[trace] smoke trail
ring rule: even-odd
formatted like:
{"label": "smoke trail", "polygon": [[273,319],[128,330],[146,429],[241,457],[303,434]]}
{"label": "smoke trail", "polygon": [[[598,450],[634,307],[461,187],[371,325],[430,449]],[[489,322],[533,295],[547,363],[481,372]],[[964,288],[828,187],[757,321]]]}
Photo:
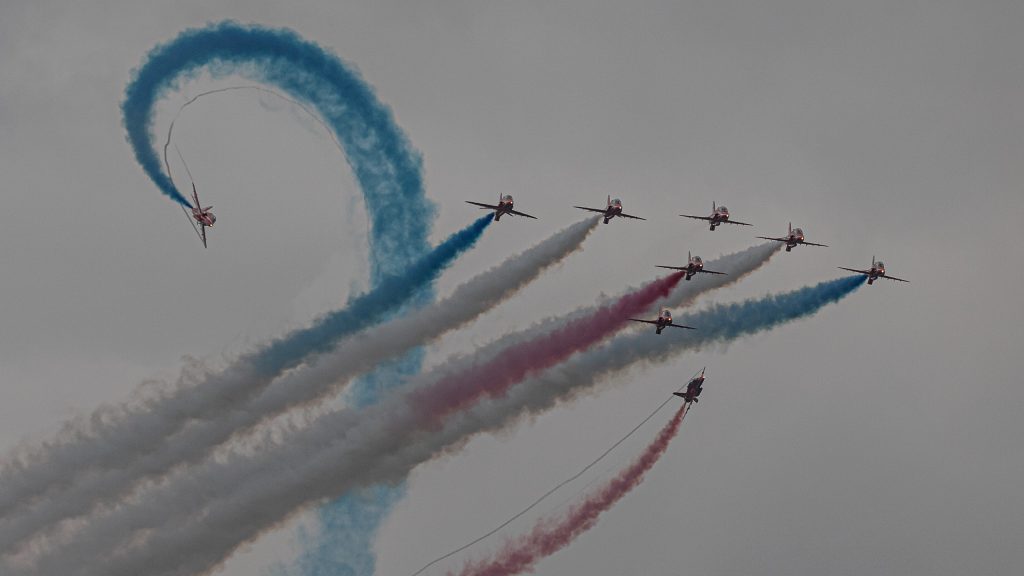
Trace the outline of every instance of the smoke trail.
{"label": "smoke trail", "polygon": [[[176,87],[180,78],[189,77],[205,67],[217,74],[237,73],[278,88],[310,106],[321,115],[347,150],[347,159],[366,197],[367,209],[372,220],[371,263],[374,284],[387,274],[398,273],[428,250],[426,240],[434,210],[423,194],[420,158],[395,123],[389,110],[381,104],[361,77],[332,54],[292,32],[224,22],[200,29],[186,30],[170,43],[154,48],[127,88],[122,108],[127,137],[139,163],[162,192],[183,205],[188,204],[162,169],[151,131],[155,105],[166,92]],[[35,478],[52,464],[50,451],[62,452],[64,442],[59,441],[6,466],[0,482],[0,516],[46,490],[52,483]],[[73,446],[84,435],[71,427],[63,432],[64,440]],[[102,423],[108,415],[97,415],[93,422]]]}
{"label": "smoke trail", "polygon": [[[510,347],[501,354],[468,370],[433,383],[427,387],[431,393],[413,394],[413,402],[406,398],[397,406],[387,405],[387,412],[380,413],[381,405],[375,405],[361,412],[374,421],[389,422],[405,403],[413,429],[439,425],[443,418],[484,394],[499,395],[524,377],[536,373],[605,338],[619,329],[630,315],[642,311],[667,294],[683,275],[677,273],[655,281],[600,308],[592,315],[574,320],[545,336]],[[128,541],[132,533],[143,527],[165,524],[193,509],[182,501],[222,494],[228,495],[248,479],[256,479],[255,471],[247,472],[227,483],[211,478],[212,483],[193,484],[193,480],[208,470],[221,471],[223,463],[208,462],[197,470],[183,470],[166,492],[173,493],[188,484],[186,491],[171,498],[175,501],[163,513],[151,514],[148,510],[161,505],[160,497],[140,495],[138,506],[127,506],[106,517],[90,522],[77,542],[62,554],[49,554],[40,565],[48,565],[59,558],[82,557],[74,550],[100,550]],[[195,554],[192,558],[202,566],[186,570],[203,571],[222,562],[231,549],[223,550],[223,543],[236,535],[231,528],[241,528],[241,532],[260,531],[266,527],[257,522],[247,526],[232,526],[226,531],[219,529],[199,546],[209,547],[210,555]],[[307,430],[301,430],[281,446],[285,459],[292,460],[310,447],[329,445],[345,433],[343,429],[330,431],[328,437],[317,437],[317,433],[328,430],[326,425]],[[141,559],[147,573],[160,574],[161,564],[148,551],[123,563],[130,571],[139,568],[133,563]],[[232,459],[232,470],[241,471],[251,465],[262,466],[260,458],[246,460],[239,456]],[[343,411],[334,417],[347,427],[349,418],[357,422],[362,418],[350,416],[354,411]],[[272,468],[292,474],[297,471],[290,465],[278,469],[283,462],[274,455]],[[105,567],[100,570],[105,574],[119,573],[119,568]],[[181,558],[163,557],[176,567]],[[155,554],[163,556],[162,544],[156,544]],[[83,568],[77,561],[63,569]],[[158,532],[143,547],[160,539]],[[167,526],[179,538],[187,535]],[[203,522],[204,526],[214,528],[215,522]],[[303,499],[304,505],[316,500],[312,500]],[[220,502],[211,502],[211,506],[218,507]]]}
{"label": "smoke trail", "polygon": [[[252,539],[310,503],[362,486],[401,480],[419,463],[460,447],[475,433],[498,430],[515,422],[520,417],[541,412],[592,387],[595,381],[584,379],[628,368],[604,349],[601,354],[583,354],[548,372],[450,419],[442,429],[421,430],[422,417],[401,397],[374,406],[360,414],[334,414],[313,426],[285,446],[262,457],[263,463],[237,462],[193,476],[176,488],[180,496],[151,494],[133,515],[140,521],[164,513],[173,513],[194,495],[223,482],[227,488],[196,517],[184,522],[172,518],[137,551],[83,574],[129,575],[145,569],[151,574],[204,574],[224,560],[234,548]],[[830,281],[788,293],[727,305],[718,305],[694,318],[728,318],[729,327],[703,341],[684,338],[664,338],[663,356],[769,329],[783,322],[805,317],[853,292],[864,280],[856,277]],[[576,358],[599,355],[607,361],[602,373],[589,372],[586,361],[577,366]],[[77,558],[95,548],[93,540],[69,556]],[[49,564],[37,573],[51,574],[58,565]],[[112,527],[104,523],[95,527],[102,533]],[[260,480],[245,484],[247,477]],[[303,446],[317,447],[308,453]]]}
{"label": "smoke trail", "polygon": [[[356,576],[367,576],[373,573],[372,537],[383,514],[368,514],[363,509],[385,511],[389,508],[381,503],[395,500],[403,488],[385,486],[349,495],[318,510],[318,519],[322,527],[319,534],[311,535],[304,533],[299,535],[307,551],[295,562],[298,573],[310,576],[319,576],[323,574],[344,573]],[[766,243],[719,259],[708,267],[730,272],[728,276],[702,277],[693,282],[679,283],[664,303],[673,306],[688,305],[702,292],[736,282],[765,263],[781,248],[774,243]],[[531,330],[508,336],[488,348],[502,349],[511,343],[531,338],[552,326],[569,320],[564,317],[552,320]],[[571,314],[569,318],[578,317],[592,312],[594,308],[582,308]],[[475,355],[477,359],[491,355],[487,350],[481,350]],[[457,363],[456,369],[465,369],[465,363]],[[282,569],[280,573],[289,573]]]}
{"label": "smoke trail", "polygon": [[164,474],[175,466],[199,461],[230,438],[290,409],[332,397],[349,379],[467,323],[513,294],[547,269],[578,249],[596,225],[597,219],[587,219],[564,229],[519,255],[510,258],[457,287],[449,297],[434,305],[401,316],[341,342],[335,350],[277,379],[251,401],[227,403],[213,418],[191,424],[175,435],[165,438],[129,466],[102,471],[81,480],[58,498],[51,498],[40,503],[27,514],[0,519],[0,549],[12,550],[14,544],[63,518],[84,512],[116,497],[121,497],[140,482]]}
{"label": "smoke trail", "polygon": [[[315,514],[319,530],[313,531],[303,530],[297,535],[302,551],[290,568],[282,564],[272,569],[271,573],[281,576],[292,573],[313,576],[333,574],[347,574],[351,576],[369,576],[375,573],[376,565],[373,543],[380,524],[387,515],[393,504],[402,498],[405,492],[404,484],[385,486],[375,486],[346,495],[319,508]],[[463,310],[467,305],[479,301],[471,294],[460,295],[457,291],[450,299],[460,303]],[[357,407],[365,406],[377,400],[376,395],[361,395],[351,399]],[[572,228],[584,227],[588,235],[600,219],[587,219]],[[385,378],[375,378],[377,390],[388,386],[384,382]],[[390,384],[391,388],[401,382],[396,377]],[[506,279],[495,278],[495,282],[507,283]],[[508,270],[510,262],[506,262],[500,266]]]}
{"label": "smoke trail", "polygon": [[[503,338],[493,345],[479,351],[474,357],[464,361],[450,362],[436,371],[442,373],[459,373],[478,368],[479,364],[496,357],[515,344],[542,335],[549,335],[554,330],[564,326],[569,321],[580,318],[582,314],[572,314],[569,318],[549,321],[520,335]],[[716,268],[729,272],[729,276],[723,278],[730,282],[738,280],[765,263],[776,250],[760,246],[721,258],[715,262]],[[172,507],[172,513],[178,513],[188,510],[193,503],[189,495],[202,494],[213,496],[216,492],[208,486],[197,486],[192,490],[188,490],[182,500]],[[689,283],[686,290],[675,289],[669,297],[678,302],[696,297],[703,283]],[[261,473],[255,471],[236,480],[225,484],[229,490],[237,483],[257,476]],[[345,433],[344,426],[328,431],[328,438],[342,437]],[[390,408],[378,414],[378,418],[387,420],[391,417],[388,412]],[[149,517],[148,521],[165,518],[164,513],[158,513]],[[145,525],[146,519],[138,520],[132,526]],[[290,456],[303,453],[301,448],[297,448]],[[592,316],[599,312],[592,309],[585,313]],[[319,445],[331,440],[315,440],[315,444]],[[712,282],[706,284],[708,289],[719,285]],[[116,534],[116,529],[109,529],[107,533]],[[339,422],[344,425],[345,421],[339,417]],[[96,543],[92,549],[97,549],[100,545]],[[88,545],[81,553],[87,553]]]}
{"label": "smoke trail", "polygon": [[[631,315],[639,314],[667,295],[683,276],[680,272],[650,283],[639,290],[621,297],[611,305],[603,307],[593,314],[572,320],[562,327],[549,333],[506,349],[499,355],[471,369],[444,379],[436,385],[411,391],[408,402],[422,418],[424,425],[438,422],[448,415],[474,403],[485,396],[496,396],[504,394],[510,386],[531,374],[552,366],[566,359],[572,354],[594,345],[620,329]],[[486,384],[481,387],[481,380],[486,380]]]}
{"label": "smoke trail", "polygon": [[385,246],[375,264],[374,274],[391,271],[423,251],[429,227],[419,220],[430,220],[434,210],[423,194],[420,157],[394,122],[390,110],[377,100],[372,90],[356,72],[330,52],[289,30],[247,26],[228,21],[182,32],[171,42],[153,49],[126,89],[122,110],[128,140],[139,163],[161,191],[186,207],[188,202],[161,167],[159,153],[151,136],[155,104],[166,92],[176,87],[179,80],[206,68],[218,76],[236,74],[277,88],[314,109],[327,123],[346,150],[346,156],[364,193],[373,225],[371,243]]}
{"label": "smoke trail", "polygon": [[573,506],[559,519],[539,519],[531,532],[508,542],[490,559],[467,562],[463,569],[458,572],[458,576],[506,576],[532,570],[540,559],[551,555],[568,545],[580,535],[595,526],[601,515],[642,482],[646,474],[666,451],[671,440],[676,436],[687,411],[688,404],[684,404],[641,455],[615,477],[580,503]]}
{"label": "smoke trail", "polygon": [[[397,215],[421,212],[424,204],[421,191],[415,202],[405,203],[388,202],[393,214],[389,215],[381,211],[377,212],[371,193],[376,194],[377,190],[369,187],[372,178],[383,178],[385,182],[390,175],[393,180],[392,185],[394,189],[416,192],[421,190],[420,175],[418,171],[419,158],[414,154],[405,154],[411,151],[399,129],[392,123],[389,112],[374,101],[372,92],[366,90],[369,96],[366,100],[371,104],[367,108],[376,112],[371,117],[369,124],[379,124],[381,120],[391,124],[390,128],[382,131],[386,139],[399,145],[376,146],[384,152],[386,162],[378,162],[368,154],[351,152],[347,154],[359,181],[367,195],[369,214],[372,218],[379,212],[381,219],[376,218],[372,230],[377,233],[370,240],[372,264],[375,275],[380,271],[380,267],[387,259],[378,257],[401,251],[408,248],[413,250],[424,247],[428,226],[415,221],[410,221],[405,217],[405,225],[396,221],[396,226],[401,226],[413,236],[421,232],[422,237],[400,238],[394,234],[380,229],[381,224]],[[145,116],[151,122],[151,104],[140,106],[125,106],[126,126],[133,126],[135,130],[130,130],[130,138],[133,142],[136,155],[152,177],[155,172],[149,150],[137,145],[142,141],[140,128],[141,122],[129,122],[128,111],[142,109],[146,113],[134,116],[136,120],[141,116]],[[411,356],[399,365],[382,367],[378,378],[355,383],[355,390],[371,389],[381,381],[406,372],[414,372],[420,364],[420,356]],[[350,75],[344,67],[339,65],[340,73],[332,68],[328,75],[336,79],[341,76],[342,82],[334,82],[335,86],[346,85]],[[332,122],[334,126],[344,132],[351,133],[352,125],[344,126],[345,122]],[[333,56],[329,55],[323,57],[314,46],[312,51],[316,57],[334,64]],[[272,53],[279,54],[272,41],[263,46]],[[321,66],[315,65],[310,67],[315,75],[326,69]],[[169,144],[174,123],[172,119],[166,139]],[[363,139],[363,145],[373,149],[373,140]],[[174,190],[171,196],[180,202],[183,195]],[[153,97],[148,94],[149,90],[142,90],[142,100]],[[326,105],[317,107],[323,111],[332,104],[323,98]],[[398,241],[388,244],[380,241],[391,237]],[[316,89],[316,98],[322,98],[324,91]],[[332,134],[335,144],[341,147],[336,134]],[[358,168],[360,164],[371,169],[363,171]],[[160,185],[163,179],[157,174],[156,182]],[[164,150],[164,162],[166,167],[166,147],[165,143]],[[316,115],[311,114],[319,123],[324,124]],[[375,170],[375,166],[383,166],[385,170]],[[303,109],[309,111],[303,104],[295,102]],[[388,170],[388,163],[397,169]],[[405,157],[394,157],[395,152]],[[182,110],[195,99],[183,105]],[[355,84],[359,85],[359,79],[355,77]],[[423,211],[424,218],[431,216]],[[169,166],[166,174],[170,176]],[[414,166],[416,171],[408,170]],[[367,131],[368,136],[375,136]],[[300,69],[299,73],[306,72]],[[389,153],[392,157],[386,158]]]}
{"label": "smoke trail", "polygon": [[[599,463],[619,446],[627,440],[659,412],[669,403],[675,400],[671,395],[627,433],[597,457],[571,476],[561,481],[527,506],[521,509],[494,528],[469,542],[442,555],[425,564],[410,576],[417,576],[436,564],[461,552],[490,537],[530,511],[560,489],[579,478],[585,473]],[[684,383],[676,392],[680,392],[688,386]]]}

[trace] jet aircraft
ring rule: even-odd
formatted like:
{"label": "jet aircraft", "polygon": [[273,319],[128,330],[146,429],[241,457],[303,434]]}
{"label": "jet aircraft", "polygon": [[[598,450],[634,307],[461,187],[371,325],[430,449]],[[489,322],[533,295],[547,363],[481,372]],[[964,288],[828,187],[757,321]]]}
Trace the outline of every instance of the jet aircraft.
{"label": "jet aircraft", "polygon": [[827,245],[814,243],[806,241],[804,233],[801,228],[796,228],[794,229],[790,222],[787,237],[762,237],[758,236],[757,238],[781,242],[786,243],[786,251],[789,252],[794,247],[798,245],[807,245],[812,246],[827,247]]}
{"label": "jet aircraft", "polygon": [[718,225],[725,224],[732,224],[748,226],[752,226],[752,224],[731,220],[728,207],[716,205],[713,200],[713,209],[710,216],[701,216],[680,214],[680,216],[693,219],[704,220],[710,223],[710,231],[714,231]]}
{"label": "jet aircraft", "polygon": [[216,221],[215,215],[211,211],[213,206],[201,207],[195,185],[193,182],[193,206],[191,210],[192,216],[199,225],[200,237],[205,248],[207,246],[206,227],[212,227]]}
{"label": "jet aircraft", "polygon": [[607,198],[607,204],[605,209],[601,209],[578,206],[574,206],[575,208],[603,214],[603,223],[606,224],[613,218],[617,216],[619,217],[643,220],[647,219],[640,217],[623,213],[622,201],[619,198],[611,199],[610,194]]}
{"label": "jet aircraft", "polygon": [[880,261],[876,261],[873,255],[872,260],[871,268],[867,270],[863,270],[841,267],[837,268],[865,275],[869,278],[867,282],[870,286],[877,278],[884,278],[895,281],[902,282],[910,282],[907,280],[887,275],[884,263]]}
{"label": "jet aircraft", "polygon": [[698,398],[702,391],[702,386],[705,380],[704,372],[706,368],[701,371],[700,375],[694,378],[688,383],[685,391],[672,393],[675,395],[683,398],[686,403],[699,402]]}
{"label": "jet aircraft", "polygon": [[537,217],[517,211],[513,209],[514,205],[513,197],[508,194],[504,195],[499,195],[499,200],[497,205],[493,205],[471,201],[466,202],[480,207],[486,209],[494,210],[494,220],[498,222],[503,214],[516,215],[536,219]]}
{"label": "jet aircraft", "polygon": [[688,263],[686,267],[664,266],[660,265],[656,267],[683,271],[686,273],[685,280],[689,281],[693,276],[699,273],[703,273],[721,275],[725,275],[727,273],[708,270],[704,269],[704,264],[702,258],[699,256],[693,256],[688,251]]}
{"label": "jet aircraft", "polygon": [[663,329],[667,327],[674,327],[693,330],[694,328],[689,326],[681,325],[673,323],[671,312],[667,309],[662,309],[657,320],[651,320],[632,318],[629,320],[656,325],[656,334],[660,335]]}

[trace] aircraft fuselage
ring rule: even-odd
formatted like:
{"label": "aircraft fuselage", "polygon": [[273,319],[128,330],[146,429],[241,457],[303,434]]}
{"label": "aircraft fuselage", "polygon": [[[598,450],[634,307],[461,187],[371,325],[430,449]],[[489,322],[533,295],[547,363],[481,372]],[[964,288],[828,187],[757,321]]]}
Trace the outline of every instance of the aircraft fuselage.
{"label": "aircraft fuselage", "polygon": [[207,227],[211,227],[214,225],[216,218],[210,211],[197,208],[192,208],[192,214],[195,220],[200,224]]}
{"label": "aircraft fuselage", "polygon": [[613,218],[621,214],[622,212],[622,205],[611,205],[607,207],[604,217],[603,223],[606,224]]}
{"label": "aircraft fuselage", "polygon": [[867,284],[872,285],[875,280],[881,277],[885,276],[885,271],[884,267],[878,267],[874,266],[869,270]]}
{"label": "aircraft fuselage", "polygon": [[804,236],[792,234],[787,237],[786,244],[786,251],[789,252],[795,247],[800,244],[804,242]]}
{"label": "aircraft fuselage", "polygon": [[676,393],[683,398],[685,402],[696,402],[702,391],[702,385],[704,381],[704,378],[698,377],[688,383],[686,391],[682,393]]}
{"label": "aircraft fuselage", "polygon": [[716,227],[729,220],[729,214],[721,212],[716,210],[710,217],[709,224],[710,222],[710,230],[713,231],[717,228]]}
{"label": "aircraft fuselage", "polygon": [[657,320],[656,329],[656,334],[661,334],[664,328],[669,327],[673,323],[673,319],[671,315],[668,311],[663,311],[659,316]]}
{"label": "aircraft fuselage", "polygon": [[510,214],[514,208],[513,202],[508,202],[500,201],[497,208],[495,211],[494,221],[498,221],[503,214]]}
{"label": "aircraft fuselage", "polygon": [[689,262],[685,271],[686,275],[685,280],[689,281],[692,277],[700,272],[703,268],[702,262],[691,261]]}

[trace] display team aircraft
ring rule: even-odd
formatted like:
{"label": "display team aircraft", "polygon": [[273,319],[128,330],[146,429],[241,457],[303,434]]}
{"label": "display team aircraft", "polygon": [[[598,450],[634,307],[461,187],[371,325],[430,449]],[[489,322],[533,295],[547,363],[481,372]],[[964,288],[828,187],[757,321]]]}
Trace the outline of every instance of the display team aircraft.
{"label": "display team aircraft", "polygon": [[873,255],[871,267],[869,270],[863,270],[841,267],[837,268],[869,276],[867,282],[870,286],[877,278],[884,278],[895,281],[902,282],[910,282],[907,280],[887,275],[884,263],[880,261],[876,261]]}
{"label": "display team aircraft", "polygon": [[517,211],[513,209],[514,205],[513,197],[507,194],[505,195],[499,195],[499,200],[497,205],[492,205],[471,201],[466,202],[480,207],[486,209],[494,210],[494,220],[498,222],[503,214],[514,215],[537,219],[537,217]]}
{"label": "display team aircraft", "polygon": [[191,210],[192,216],[199,225],[200,236],[205,249],[207,246],[206,227],[212,227],[216,221],[215,215],[211,211],[213,206],[201,207],[195,185],[193,184],[193,198],[194,206]]}
{"label": "display team aircraft", "polygon": [[688,383],[685,391],[672,393],[675,395],[683,398],[686,403],[695,402],[699,402],[698,398],[702,391],[702,386],[705,380],[704,373],[706,369],[702,369],[700,375],[694,378]]}
{"label": "display team aircraft", "polygon": [[686,273],[685,280],[689,281],[693,276],[699,273],[703,273],[721,275],[726,275],[726,273],[707,270],[703,268],[704,265],[701,257],[691,255],[688,251],[688,263],[686,267],[664,266],[660,265],[656,267],[683,271]]}
{"label": "display team aircraft", "polygon": [[605,209],[601,209],[579,206],[574,206],[575,208],[603,214],[603,223],[606,224],[613,218],[617,216],[619,217],[643,220],[647,219],[640,217],[623,213],[622,201],[619,198],[611,199],[610,194],[607,199],[607,204]]}
{"label": "display team aircraft", "polygon": [[680,214],[680,216],[693,219],[704,220],[710,223],[710,230],[714,232],[717,226],[724,223],[749,226],[753,224],[731,220],[728,208],[724,206],[717,206],[713,201],[713,210],[710,216],[701,216]]}
{"label": "display team aircraft", "polygon": [[786,243],[786,251],[789,252],[794,247],[798,245],[804,245],[824,247],[828,247],[827,245],[814,243],[805,241],[805,235],[801,228],[793,228],[790,222],[789,225],[788,236],[778,238],[768,237],[762,237],[758,236],[757,238],[781,242]]}
{"label": "display team aircraft", "polygon": [[667,327],[674,327],[693,330],[694,328],[689,326],[681,325],[673,323],[671,312],[667,309],[662,309],[657,320],[649,320],[633,318],[629,319],[637,322],[652,324],[656,325],[656,334],[660,335],[663,329]]}

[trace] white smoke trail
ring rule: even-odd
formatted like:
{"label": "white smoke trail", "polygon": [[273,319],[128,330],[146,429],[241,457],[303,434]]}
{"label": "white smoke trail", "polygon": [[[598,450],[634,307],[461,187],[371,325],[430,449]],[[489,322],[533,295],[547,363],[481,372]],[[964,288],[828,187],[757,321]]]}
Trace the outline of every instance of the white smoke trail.
{"label": "white smoke trail", "polygon": [[570,226],[520,254],[511,258],[457,287],[450,297],[434,305],[415,311],[343,340],[334,352],[320,356],[314,362],[284,375],[251,400],[229,404],[211,418],[193,422],[180,432],[153,443],[150,451],[118,467],[87,473],[74,473],[77,481],[55,497],[44,499],[23,513],[8,515],[0,520],[0,549],[9,556],[31,537],[54,527],[59,521],[81,515],[125,496],[142,481],[155,479],[179,466],[200,461],[233,436],[245,432],[285,411],[333,397],[343,384],[384,361],[401,355],[471,321],[513,294],[549,268],[580,248],[585,239],[595,227],[598,219],[587,219]]}
{"label": "white smoke trail", "polygon": [[473,247],[493,219],[489,214],[454,233],[425,254],[392,274],[382,277],[373,289],[351,299],[346,306],[323,315],[307,327],[292,331],[241,356],[222,372],[201,374],[194,382],[186,378],[193,372],[184,371],[177,387],[161,390],[159,394],[139,403],[126,402],[116,407],[98,409],[87,422],[77,421],[68,424],[56,439],[6,463],[0,476],[0,517],[7,517],[41,499],[66,489],[85,473],[123,467],[152,450],[167,437],[176,433],[191,420],[215,417],[223,410],[257,395],[279,374],[320,353],[327,352],[341,339],[387,318],[401,305],[409,302],[434,282],[460,254]]}
{"label": "white smoke trail", "polygon": [[[281,444],[268,443],[254,456],[235,455],[223,461],[207,463],[180,472],[164,484],[142,492],[136,499],[110,514],[91,521],[66,544],[47,551],[37,564],[20,572],[27,574],[69,574],[117,576],[144,573],[152,575],[205,573],[223,562],[232,551],[306,507],[359,486],[400,480],[415,466],[441,453],[461,446],[472,434],[500,428],[531,406],[544,406],[570,394],[572,387],[549,386],[543,375],[513,388],[507,396],[480,403],[474,408],[450,418],[441,429],[423,430],[421,417],[410,409],[405,396],[397,394],[361,412],[345,410],[323,416]],[[757,247],[720,259],[714,266],[731,274],[714,282],[691,282],[686,289],[675,292],[671,301],[678,304],[695,298],[700,292],[736,280],[764,264],[776,249]],[[588,351],[569,360],[593,356]],[[576,384],[583,388],[591,381],[577,380]],[[484,356],[500,353],[492,348]],[[441,368],[441,372],[454,369],[454,365]],[[455,364],[479,359],[460,359]]]}

